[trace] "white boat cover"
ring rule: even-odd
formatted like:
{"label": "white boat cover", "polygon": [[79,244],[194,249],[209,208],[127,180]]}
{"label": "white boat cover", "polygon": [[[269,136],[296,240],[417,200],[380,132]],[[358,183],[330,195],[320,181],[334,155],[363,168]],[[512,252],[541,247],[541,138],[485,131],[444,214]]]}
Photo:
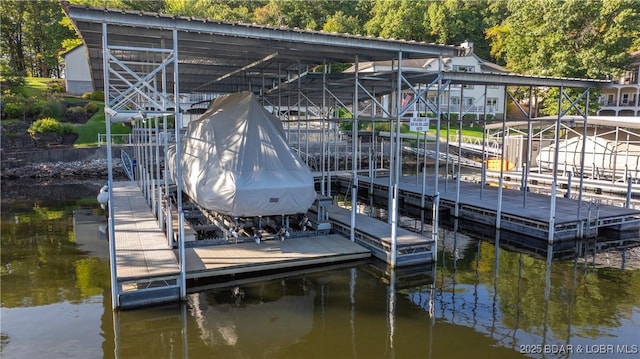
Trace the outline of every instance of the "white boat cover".
{"label": "white boat cover", "polygon": [[[232,216],[244,217],[295,214],[306,212],[316,198],[313,178],[307,166],[287,144],[284,137],[284,131],[279,119],[264,109],[251,92],[241,92],[227,95],[217,98],[200,118],[189,124],[182,142],[182,168],[183,190],[198,204],[208,209]],[[172,174],[175,182],[175,149],[168,154]]]}

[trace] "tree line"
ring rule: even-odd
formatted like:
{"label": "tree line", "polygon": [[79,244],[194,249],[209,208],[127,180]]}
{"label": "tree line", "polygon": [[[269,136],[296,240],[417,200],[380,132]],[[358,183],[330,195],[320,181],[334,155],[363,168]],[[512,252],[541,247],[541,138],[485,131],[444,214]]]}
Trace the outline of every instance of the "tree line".
{"label": "tree line", "polygon": [[[467,41],[474,42],[474,52],[480,57],[505,66],[513,72],[534,75],[603,78],[620,74],[629,65],[631,52],[640,50],[640,0],[485,0],[318,0],[314,1],[282,0],[71,0],[70,3],[207,18],[211,19],[400,39],[455,45]],[[68,18],[63,14],[60,1],[46,0],[0,1],[0,73],[39,77],[61,77],[63,72],[61,54],[81,43]]]}

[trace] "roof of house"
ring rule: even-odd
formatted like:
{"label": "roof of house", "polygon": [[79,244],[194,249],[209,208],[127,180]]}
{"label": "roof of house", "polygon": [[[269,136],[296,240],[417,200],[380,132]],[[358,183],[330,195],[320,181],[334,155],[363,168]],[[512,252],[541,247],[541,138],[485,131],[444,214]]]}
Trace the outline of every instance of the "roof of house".
{"label": "roof of house", "polygon": [[[403,71],[439,71],[438,64],[438,58],[430,57],[432,58],[412,59],[402,59],[402,65]],[[466,57],[471,56],[476,59],[480,67],[480,72],[493,73],[510,73],[507,69],[499,65],[483,59],[477,56],[472,50],[465,53],[467,54],[457,57]],[[359,71],[364,72],[376,72],[389,69],[393,66],[396,67],[397,60],[386,60],[382,61],[371,61],[359,63]],[[452,71],[452,66],[454,61],[452,57],[443,57],[443,71]],[[351,73],[355,72],[355,64],[343,72]]]}

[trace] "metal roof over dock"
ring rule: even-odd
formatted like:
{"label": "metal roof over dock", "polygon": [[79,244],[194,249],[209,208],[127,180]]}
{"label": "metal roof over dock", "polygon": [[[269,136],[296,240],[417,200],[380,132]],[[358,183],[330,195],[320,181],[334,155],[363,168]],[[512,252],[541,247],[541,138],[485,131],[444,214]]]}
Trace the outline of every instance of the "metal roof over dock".
{"label": "metal roof over dock", "polygon": [[[287,73],[293,74],[326,63],[352,63],[356,54],[364,61],[394,59],[400,50],[406,58],[417,58],[458,55],[460,48],[452,46],[314,31],[228,22],[155,13],[129,11],[114,9],[72,5],[65,3],[63,7],[73,23],[88,49],[94,84],[98,90],[103,86],[102,24],[108,24],[109,43],[113,46],[121,46],[122,53],[133,47],[171,48],[173,40],[172,30],[177,29],[179,46],[180,86],[181,92],[234,92],[258,89],[264,84],[271,85],[274,80],[287,78]],[[128,60],[141,66],[150,61],[161,61],[161,54],[150,51],[146,54],[132,53]]]}
{"label": "metal roof over dock", "polygon": [[[161,49],[172,49],[176,40],[178,51],[179,88],[181,93],[225,93],[243,91],[251,91],[257,94],[273,92],[277,89],[279,96],[295,96],[301,88],[311,101],[320,102],[323,76],[318,67],[324,64],[353,64],[357,55],[358,61],[377,61],[397,59],[400,52],[404,60],[462,55],[464,50],[456,46],[296,29],[237,23],[156,13],[73,5],[65,2],[63,7],[87,47],[95,90],[103,90],[104,80],[103,43],[103,24],[107,25],[108,39],[111,49],[133,70],[165,61]],[[564,78],[497,73],[476,73],[446,72],[442,80],[465,84],[559,86],[579,88],[610,87],[611,80]],[[328,73],[325,78],[332,93],[346,105],[353,101],[355,73]],[[370,92],[383,95],[397,90],[392,80],[395,73],[368,73],[359,79],[362,86]],[[413,80],[428,84],[438,73],[406,73]],[[131,85],[125,81],[118,83],[109,83],[115,90],[124,91]],[[175,76],[167,76],[167,87],[171,88]],[[360,89],[360,99],[365,97],[364,89]],[[133,51],[141,48],[148,48],[147,52]],[[174,39],[174,29],[178,33]]]}

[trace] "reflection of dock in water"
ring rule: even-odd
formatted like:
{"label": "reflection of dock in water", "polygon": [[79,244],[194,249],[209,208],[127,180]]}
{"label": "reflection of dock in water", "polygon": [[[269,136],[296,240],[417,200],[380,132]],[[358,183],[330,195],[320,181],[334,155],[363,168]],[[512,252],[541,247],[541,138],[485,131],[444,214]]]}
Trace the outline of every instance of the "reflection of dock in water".
{"label": "reflection of dock in water", "polygon": [[73,214],[74,228],[74,234],[76,242],[79,246],[80,250],[88,252],[93,256],[108,260],[109,254],[108,244],[106,238],[106,234],[104,230],[101,226],[105,226],[104,215],[102,214],[97,214],[88,209],[83,209],[79,210],[74,210]]}
{"label": "reflection of dock in water", "polygon": [[204,291],[189,296],[189,305],[199,331],[199,336],[205,344],[216,349],[226,357],[252,357],[267,353],[277,353],[302,340],[313,328],[316,291],[306,288],[303,281],[282,280],[278,282],[268,282],[258,288],[246,287],[239,289],[224,290],[216,293]]}

